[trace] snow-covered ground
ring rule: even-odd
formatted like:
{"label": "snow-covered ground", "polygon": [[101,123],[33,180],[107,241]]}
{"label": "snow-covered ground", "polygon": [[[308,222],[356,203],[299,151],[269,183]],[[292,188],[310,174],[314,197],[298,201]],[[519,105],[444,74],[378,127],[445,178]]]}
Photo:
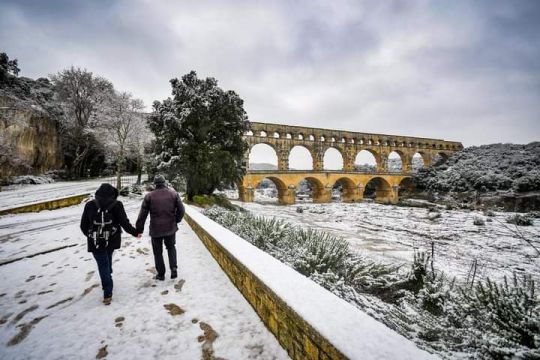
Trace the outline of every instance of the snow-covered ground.
{"label": "snow-covered ground", "polygon": [[101,183],[105,182],[114,183],[111,177],[102,179],[95,179],[79,181],[65,181],[42,184],[24,184],[5,186],[0,190],[0,210],[13,207],[36,202],[49,200],[84,193],[94,193]]}
{"label": "snow-covered ground", "polygon": [[[389,263],[407,264],[412,261],[414,249],[431,252],[431,244],[433,240],[435,268],[462,279],[466,278],[475,259],[477,263],[476,276],[488,276],[500,278],[513,272],[530,274],[540,281],[540,259],[535,252],[518,234],[520,233],[540,246],[540,220],[535,220],[534,226],[518,228],[505,222],[510,213],[496,213],[494,217],[486,217],[480,212],[453,210],[441,210],[440,218],[431,220],[427,209],[364,203],[349,204],[336,202],[327,204],[302,203],[291,206],[281,206],[276,204],[276,200],[265,197],[261,202],[250,203],[234,202],[257,215],[284,219],[299,226],[323,230],[346,239],[353,248],[371,257]],[[473,224],[475,217],[480,217],[487,221],[484,226],[477,226]],[[304,209],[302,213],[297,212],[298,207]]]}
{"label": "snow-covered ground", "polygon": [[[114,279],[115,285],[112,306],[101,305],[102,293],[96,265],[78,228],[79,219],[83,209],[82,205],[58,210],[0,217],[0,262],[71,244],[75,246],[0,266],[0,359],[71,359],[105,357],[117,359],[152,358],[199,359],[209,355],[230,359],[286,359],[287,355],[247,302],[232,284],[190,228],[183,222],[177,235],[177,247],[179,259],[179,277],[175,280],[155,281],[151,246],[147,234],[140,241],[124,233],[122,248],[114,253]],[[140,204],[140,198],[123,199],[129,217],[134,221]],[[96,186],[88,183],[88,190],[94,191]],[[73,190],[80,192],[80,187]]]}
{"label": "snow-covered ground", "polygon": [[13,185],[2,187],[0,194],[0,210],[26,204],[74,195],[89,192],[94,192],[104,180],[99,180],[64,182],[58,182],[46,184],[29,184]]}

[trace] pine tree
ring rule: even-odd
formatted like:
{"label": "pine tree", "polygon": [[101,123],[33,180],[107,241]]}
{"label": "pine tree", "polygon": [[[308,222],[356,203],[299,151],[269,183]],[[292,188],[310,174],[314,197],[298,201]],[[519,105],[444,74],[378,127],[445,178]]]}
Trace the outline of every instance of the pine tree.
{"label": "pine tree", "polygon": [[196,72],[193,71],[179,79],[171,79],[173,97],[153,104],[154,110],[149,119],[149,127],[155,135],[155,153],[158,164],[157,170],[167,173],[171,179],[181,174],[186,180],[188,200],[192,200],[194,195],[210,195],[216,189],[237,183],[245,173],[245,168],[242,162],[247,145],[243,138],[243,133],[250,128],[246,113],[243,108],[243,100],[233,91],[225,91],[217,86],[217,82],[214,78],[198,79]]}

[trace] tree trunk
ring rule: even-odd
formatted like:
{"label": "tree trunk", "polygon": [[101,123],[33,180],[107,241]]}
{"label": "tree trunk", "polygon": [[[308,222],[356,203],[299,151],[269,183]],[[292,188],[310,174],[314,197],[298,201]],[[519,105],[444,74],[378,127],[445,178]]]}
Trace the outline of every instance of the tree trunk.
{"label": "tree trunk", "polygon": [[142,156],[139,154],[138,153],[137,162],[138,173],[137,180],[137,184],[139,185],[141,184],[142,176]]}
{"label": "tree trunk", "polygon": [[121,149],[120,152],[117,158],[117,177],[116,186],[119,191],[121,188],[121,176],[123,161],[124,159],[123,152]]}

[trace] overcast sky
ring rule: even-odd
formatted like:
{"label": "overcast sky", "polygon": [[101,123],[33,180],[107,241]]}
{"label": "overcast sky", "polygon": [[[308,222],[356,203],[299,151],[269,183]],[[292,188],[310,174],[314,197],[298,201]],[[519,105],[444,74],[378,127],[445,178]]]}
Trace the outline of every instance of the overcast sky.
{"label": "overcast sky", "polygon": [[214,76],[224,89],[233,89],[243,98],[250,120],[257,121],[438,138],[461,141],[467,146],[498,142],[524,143],[540,139],[540,0],[435,1],[414,0],[400,1],[240,1],[146,1],[0,0],[0,50],[19,60],[21,75],[34,78],[51,74],[71,65],[84,67],[111,80],[117,89],[129,91],[143,99],[149,108],[154,99],[162,100],[171,94],[169,80],[193,69],[201,76]]}

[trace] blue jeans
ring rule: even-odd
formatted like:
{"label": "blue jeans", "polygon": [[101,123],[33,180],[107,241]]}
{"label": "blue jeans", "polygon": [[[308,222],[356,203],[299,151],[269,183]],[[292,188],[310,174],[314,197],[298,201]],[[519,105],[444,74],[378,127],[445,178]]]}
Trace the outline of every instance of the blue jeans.
{"label": "blue jeans", "polygon": [[103,291],[104,291],[104,297],[111,297],[113,289],[112,268],[112,255],[114,250],[102,250],[94,251],[93,255],[97,263]]}

